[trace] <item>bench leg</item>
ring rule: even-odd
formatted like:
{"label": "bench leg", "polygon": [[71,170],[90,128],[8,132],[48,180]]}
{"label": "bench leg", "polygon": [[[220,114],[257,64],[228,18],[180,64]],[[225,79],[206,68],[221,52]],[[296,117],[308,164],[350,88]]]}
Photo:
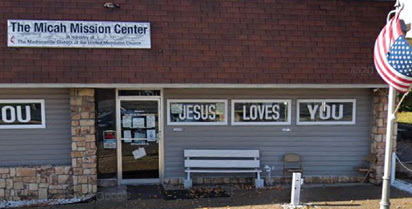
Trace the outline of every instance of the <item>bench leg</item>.
{"label": "bench leg", "polygon": [[264,180],[260,178],[260,172],[257,172],[257,179],[255,179],[255,187],[258,188],[263,188],[264,186]]}
{"label": "bench leg", "polygon": [[184,181],[184,188],[186,189],[190,189],[192,186],[192,179],[190,177],[190,172],[187,172],[187,177]]}
{"label": "bench leg", "polygon": [[191,179],[187,180],[189,179],[185,179],[184,182],[184,188],[186,189],[190,189],[192,186],[192,180]]}

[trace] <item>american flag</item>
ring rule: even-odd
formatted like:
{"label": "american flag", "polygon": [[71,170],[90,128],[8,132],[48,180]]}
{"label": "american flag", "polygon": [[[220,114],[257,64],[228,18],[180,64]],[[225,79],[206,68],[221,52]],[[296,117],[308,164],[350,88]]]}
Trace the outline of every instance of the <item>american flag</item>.
{"label": "american flag", "polygon": [[397,90],[401,92],[407,92],[412,82],[412,49],[405,38],[402,32],[399,19],[400,9],[381,31],[375,43],[374,56],[374,61],[377,71],[384,81]]}

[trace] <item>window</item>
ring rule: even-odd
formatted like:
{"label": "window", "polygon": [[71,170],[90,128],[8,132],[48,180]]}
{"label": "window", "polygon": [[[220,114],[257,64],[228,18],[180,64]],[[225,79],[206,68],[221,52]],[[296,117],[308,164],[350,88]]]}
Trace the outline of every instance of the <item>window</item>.
{"label": "window", "polygon": [[356,124],[356,100],[352,99],[317,99],[313,100],[297,100],[297,125],[322,125],[345,124]]}
{"label": "window", "polygon": [[0,100],[0,129],[19,129],[19,128],[23,129],[36,128],[45,128],[45,109],[44,100]]}
{"label": "window", "polygon": [[291,125],[291,100],[232,100],[232,125]]}
{"label": "window", "polygon": [[168,100],[167,108],[168,116],[168,125],[227,125],[227,100]]}

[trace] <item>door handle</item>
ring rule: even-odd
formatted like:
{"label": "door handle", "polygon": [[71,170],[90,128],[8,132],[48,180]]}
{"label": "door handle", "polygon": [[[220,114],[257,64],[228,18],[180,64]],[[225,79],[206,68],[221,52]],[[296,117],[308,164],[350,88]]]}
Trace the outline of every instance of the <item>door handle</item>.
{"label": "door handle", "polygon": [[158,137],[157,135],[158,140],[160,140],[162,135],[162,132],[160,131],[158,131]]}

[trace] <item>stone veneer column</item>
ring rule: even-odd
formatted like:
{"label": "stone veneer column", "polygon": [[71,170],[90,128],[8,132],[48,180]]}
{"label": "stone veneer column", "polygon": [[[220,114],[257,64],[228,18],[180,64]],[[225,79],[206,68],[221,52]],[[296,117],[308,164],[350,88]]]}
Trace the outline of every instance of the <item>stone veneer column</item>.
{"label": "stone veneer column", "polygon": [[[377,163],[375,167],[375,171],[370,176],[370,182],[373,183],[378,184],[382,183],[382,179],[384,170],[384,157],[385,153],[386,133],[387,116],[388,98],[388,89],[380,89],[373,93],[373,102],[372,106],[373,112],[372,124],[371,153],[375,153],[377,157]],[[397,129],[397,125],[395,122],[394,127],[394,132],[392,138],[392,152],[396,151],[396,141]]]}
{"label": "stone veneer column", "polygon": [[97,174],[96,170],[97,164],[95,130],[95,106],[94,89],[70,89],[70,99],[72,123],[71,131],[72,135],[72,155],[73,177],[73,185],[74,195],[78,197],[86,195],[95,194],[97,191]]}

